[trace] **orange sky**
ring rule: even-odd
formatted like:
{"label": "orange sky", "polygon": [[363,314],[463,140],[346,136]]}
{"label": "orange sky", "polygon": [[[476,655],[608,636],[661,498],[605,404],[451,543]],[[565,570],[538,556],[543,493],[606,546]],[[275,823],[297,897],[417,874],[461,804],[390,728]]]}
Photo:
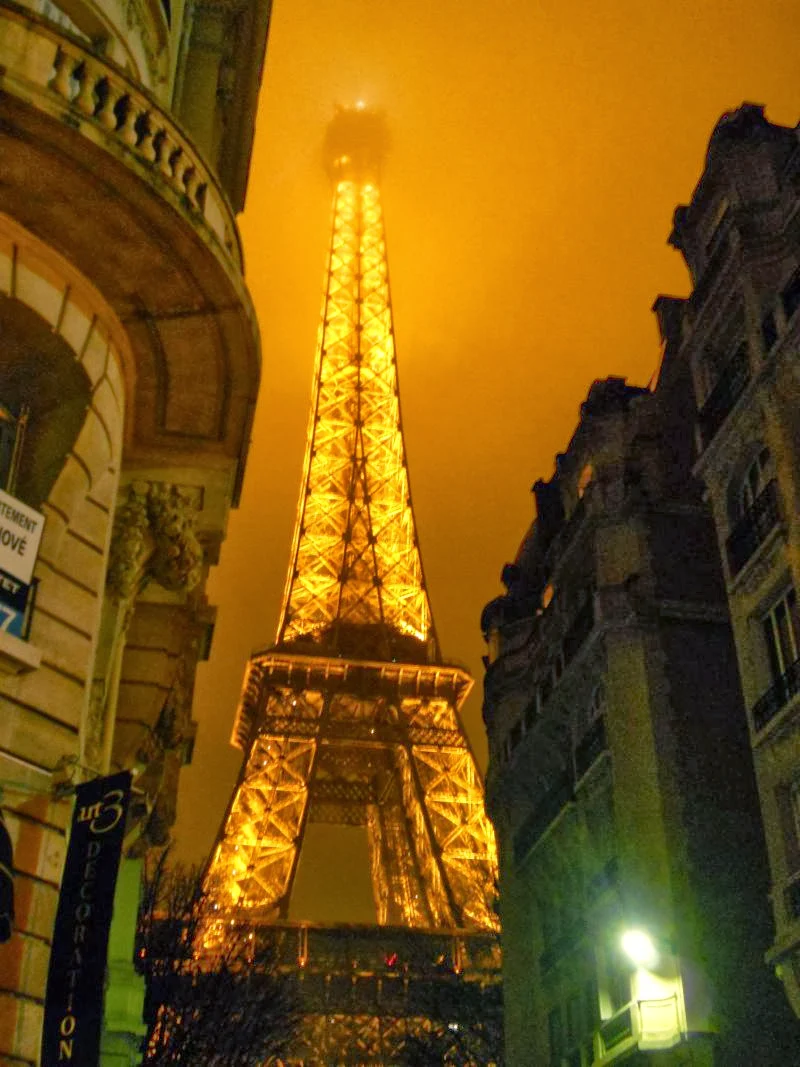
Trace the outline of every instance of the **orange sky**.
{"label": "orange sky", "polygon": [[482,605],[499,592],[500,566],[514,555],[533,513],[529,489],[536,477],[551,475],[554,454],[566,446],[591,380],[615,373],[646,384],[656,368],[660,350],[651,305],[658,292],[686,294],[689,283],[679,255],[666,246],[674,206],[688,199],[699,176],[709,135],[720,113],[747,100],[766,104],[771,120],[793,125],[800,117],[795,0],[644,3],[640,0],[497,0],[489,5],[469,0],[275,0],[246,211],[241,219],[249,281],[262,327],[263,382],[243,497],[209,588],[219,613],[211,661],[199,669],[195,710],[199,731],[193,764],[183,772],[177,832],[181,856],[200,859],[211,847],[242,757],[227,745],[246,657],[274,638],[299,491],[332,193],[320,161],[323,136],[334,105],[363,99],[386,110],[393,140],[382,183],[406,440],[417,522],[437,627],[445,656],[467,663],[477,679],[464,722],[482,764],[487,750],[480,716],[482,643],[478,622]]}

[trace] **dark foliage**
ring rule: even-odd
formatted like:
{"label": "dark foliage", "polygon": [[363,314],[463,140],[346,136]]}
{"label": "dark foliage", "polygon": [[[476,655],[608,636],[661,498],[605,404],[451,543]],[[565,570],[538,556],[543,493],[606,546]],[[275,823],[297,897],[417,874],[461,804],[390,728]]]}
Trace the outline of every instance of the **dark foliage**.
{"label": "dark foliage", "polygon": [[402,1067],[441,1067],[446,1064],[455,1067],[503,1067],[502,1036],[502,1007],[500,985],[483,987],[476,982],[462,978],[448,986],[447,993],[438,1004],[440,1018],[451,1021],[433,1021],[429,1031],[409,1035],[405,1041],[401,1061]]}
{"label": "dark foliage", "polygon": [[205,912],[201,880],[197,870],[166,866],[166,853],[147,869],[139,925],[138,965],[146,979],[145,1019],[148,1025],[142,1067],[176,1064],[195,1067],[261,1067],[283,1056],[293,1038],[297,1023],[297,1002],[291,980],[277,973],[275,945],[261,933],[239,926],[230,928],[221,946],[198,956],[194,950]]}

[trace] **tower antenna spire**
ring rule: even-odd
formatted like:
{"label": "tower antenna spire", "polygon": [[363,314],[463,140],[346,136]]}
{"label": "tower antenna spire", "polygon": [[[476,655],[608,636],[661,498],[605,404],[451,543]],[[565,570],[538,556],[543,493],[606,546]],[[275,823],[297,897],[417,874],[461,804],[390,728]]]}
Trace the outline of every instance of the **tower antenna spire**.
{"label": "tower antenna spire", "polygon": [[369,107],[362,100],[351,106],[338,106],[334,116],[327,129],[324,145],[325,166],[334,181],[379,182],[381,167],[389,146],[388,130],[385,115],[382,111]]}

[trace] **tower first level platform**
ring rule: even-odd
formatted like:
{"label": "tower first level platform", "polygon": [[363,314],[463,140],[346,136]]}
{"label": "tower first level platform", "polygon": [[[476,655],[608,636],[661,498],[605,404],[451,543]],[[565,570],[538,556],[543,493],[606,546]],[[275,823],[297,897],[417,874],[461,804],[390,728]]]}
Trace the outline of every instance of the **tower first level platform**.
{"label": "tower first level platform", "polygon": [[360,660],[298,654],[274,649],[251,658],[233,738],[249,752],[211,868],[209,887],[220,908],[263,923],[286,917],[304,829],[308,823],[366,826],[370,851],[373,892],[378,923],[438,929],[494,929],[494,838],[485,814],[482,783],[456,714],[472,683],[468,675],[455,666]]}

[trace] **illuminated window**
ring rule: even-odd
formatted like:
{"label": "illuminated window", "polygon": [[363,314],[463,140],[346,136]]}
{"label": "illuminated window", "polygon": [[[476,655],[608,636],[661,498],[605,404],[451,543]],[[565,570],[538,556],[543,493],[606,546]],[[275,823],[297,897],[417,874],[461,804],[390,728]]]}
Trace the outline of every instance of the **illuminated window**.
{"label": "illuminated window", "polygon": [[594,475],[594,470],[592,464],[586,464],[581,473],[577,486],[577,496],[579,500],[582,499],[585,493],[593,479]]}

